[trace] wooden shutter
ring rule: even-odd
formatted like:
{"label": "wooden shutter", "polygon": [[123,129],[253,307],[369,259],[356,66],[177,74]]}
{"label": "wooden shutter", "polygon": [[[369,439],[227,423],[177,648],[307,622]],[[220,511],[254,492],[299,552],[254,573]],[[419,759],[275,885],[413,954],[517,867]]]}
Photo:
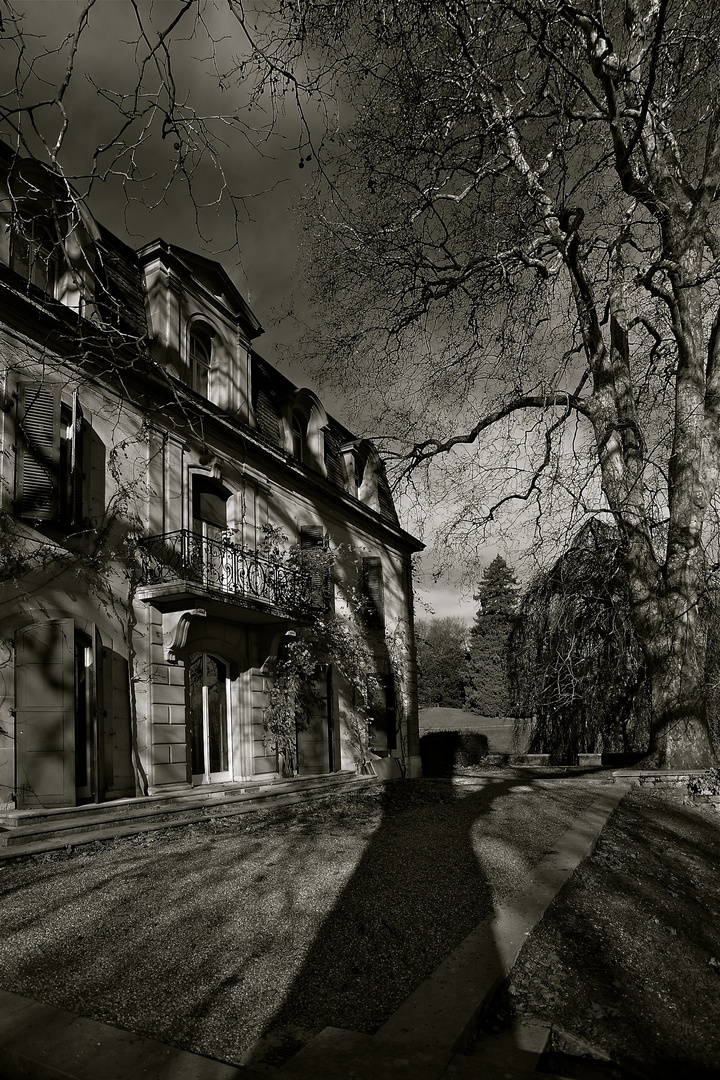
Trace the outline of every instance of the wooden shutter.
{"label": "wooden shutter", "polygon": [[[304,561],[305,568],[309,575],[310,598],[314,607],[321,609],[327,609],[330,603],[329,578],[324,567],[310,556]],[[310,552],[314,549],[323,548],[325,540],[324,526],[310,525],[300,527],[300,550]]]}
{"label": "wooden shutter", "polygon": [[366,604],[366,622],[369,627],[380,628],[384,627],[384,597],[382,563],[380,557],[368,557],[363,559],[363,593]]}
{"label": "wooden shutter", "polygon": [[75,701],[74,678],[74,620],[55,620],[19,629],[16,634],[15,672],[18,806],[22,807],[43,806],[67,806],[75,804]]}
{"label": "wooden shutter", "polygon": [[61,419],[61,388],[59,384],[37,383],[26,383],[19,385],[18,417],[16,448],[15,512],[18,516],[34,520],[57,520],[59,512],[59,478]]}
{"label": "wooden shutter", "polygon": [[387,737],[387,745],[389,750],[393,750],[397,748],[397,722],[395,680],[394,675],[390,674],[383,677],[384,682],[385,704],[385,721]]}
{"label": "wooden shutter", "polygon": [[69,524],[75,527],[81,527],[83,519],[83,485],[84,476],[83,443],[84,419],[76,390],[73,395],[70,431],[69,462],[70,479]]}
{"label": "wooden shutter", "polygon": [[324,530],[323,526],[310,525],[312,526],[301,526],[300,533],[300,545],[302,549],[306,549],[314,547],[322,547],[324,543]]}

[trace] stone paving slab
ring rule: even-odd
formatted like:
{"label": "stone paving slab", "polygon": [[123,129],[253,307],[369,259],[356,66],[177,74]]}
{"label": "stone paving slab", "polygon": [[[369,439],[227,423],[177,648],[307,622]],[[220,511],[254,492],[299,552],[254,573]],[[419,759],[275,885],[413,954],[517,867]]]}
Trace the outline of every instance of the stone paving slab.
{"label": "stone paving slab", "polygon": [[[470,1056],[454,1054],[436,1047],[327,1027],[277,1072],[278,1080],[394,1080],[529,1080],[540,1075],[534,1071],[547,1041],[550,1029],[545,1028],[531,1031],[515,1030],[498,1042],[487,1055]],[[550,1074],[543,1074],[544,1080],[554,1080]]]}
{"label": "stone paving slab", "polygon": [[69,1011],[45,1004],[5,991],[0,991],[0,1077],[4,1080],[136,1080],[143,1077],[149,1080],[258,1080],[257,1073],[182,1050],[149,1038],[81,1017]]}
{"label": "stone paving slab", "polygon": [[388,1039],[327,1026],[277,1071],[279,1080],[308,1080],[318,1078],[325,1080],[440,1080],[453,1056],[450,1051],[403,1040]]}

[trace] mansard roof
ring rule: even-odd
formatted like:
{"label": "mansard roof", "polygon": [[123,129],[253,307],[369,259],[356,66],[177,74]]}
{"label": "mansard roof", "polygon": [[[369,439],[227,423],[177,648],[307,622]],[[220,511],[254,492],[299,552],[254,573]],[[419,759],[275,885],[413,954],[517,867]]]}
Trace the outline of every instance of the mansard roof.
{"label": "mansard roof", "polygon": [[[254,351],[252,357],[252,372],[253,402],[257,428],[262,435],[275,445],[281,445],[281,400],[298,389],[294,383]],[[345,490],[345,474],[339,448],[358,438],[329,413],[325,430],[325,457],[328,481]],[[382,471],[379,479],[378,492],[380,515],[386,522],[397,525],[398,519],[386,477]]]}
{"label": "mansard roof", "polygon": [[[6,185],[16,184],[11,197],[27,204],[28,214],[37,203],[40,214],[53,193],[60,193],[82,223],[84,243],[93,247],[92,265],[96,283],[93,301],[101,322],[120,332],[130,350],[149,333],[144,271],[156,260],[180,281],[186,283],[237,320],[248,342],[262,333],[261,324],[221,263],[158,238],[135,251],[92,216],[85,204],[63,177],[41,163],[18,155],[0,139],[0,173],[4,174]],[[313,412],[324,436],[324,467],[315,473],[308,467],[295,463],[318,482],[327,482],[347,495],[347,478],[341,449],[358,440],[356,436],[324,409],[321,402],[307,389],[302,390],[251,348],[251,379],[255,425],[248,427],[248,437],[287,453],[282,421],[291,400],[293,409]],[[385,523],[398,528],[398,519],[383,468],[379,468],[376,510]],[[45,299],[45,304],[58,314],[61,304]],[[207,408],[212,412],[219,408],[208,401]]]}

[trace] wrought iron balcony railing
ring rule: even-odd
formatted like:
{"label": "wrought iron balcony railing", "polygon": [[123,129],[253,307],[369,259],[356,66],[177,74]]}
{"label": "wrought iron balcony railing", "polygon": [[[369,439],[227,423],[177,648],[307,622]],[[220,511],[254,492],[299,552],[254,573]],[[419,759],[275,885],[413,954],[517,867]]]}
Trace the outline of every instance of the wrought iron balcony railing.
{"label": "wrought iron balcony railing", "polygon": [[229,542],[214,540],[185,529],[146,538],[140,542],[141,578],[143,585],[169,585],[185,582],[209,592],[240,600],[245,599],[264,602],[284,610],[299,613],[324,607],[324,599],[310,572],[294,569]]}

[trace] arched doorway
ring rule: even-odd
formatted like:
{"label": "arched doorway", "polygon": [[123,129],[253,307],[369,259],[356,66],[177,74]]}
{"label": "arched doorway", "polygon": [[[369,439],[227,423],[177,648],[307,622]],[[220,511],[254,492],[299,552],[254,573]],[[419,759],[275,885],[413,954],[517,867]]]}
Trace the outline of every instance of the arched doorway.
{"label": "arched doorway", "polygon": [[188,724],[192,781],[194,785],[231,780],[228,693],[228,669],[226,663],[216,656],[206,653],[196,653],[191,656],[187,669],[188,675]]}

